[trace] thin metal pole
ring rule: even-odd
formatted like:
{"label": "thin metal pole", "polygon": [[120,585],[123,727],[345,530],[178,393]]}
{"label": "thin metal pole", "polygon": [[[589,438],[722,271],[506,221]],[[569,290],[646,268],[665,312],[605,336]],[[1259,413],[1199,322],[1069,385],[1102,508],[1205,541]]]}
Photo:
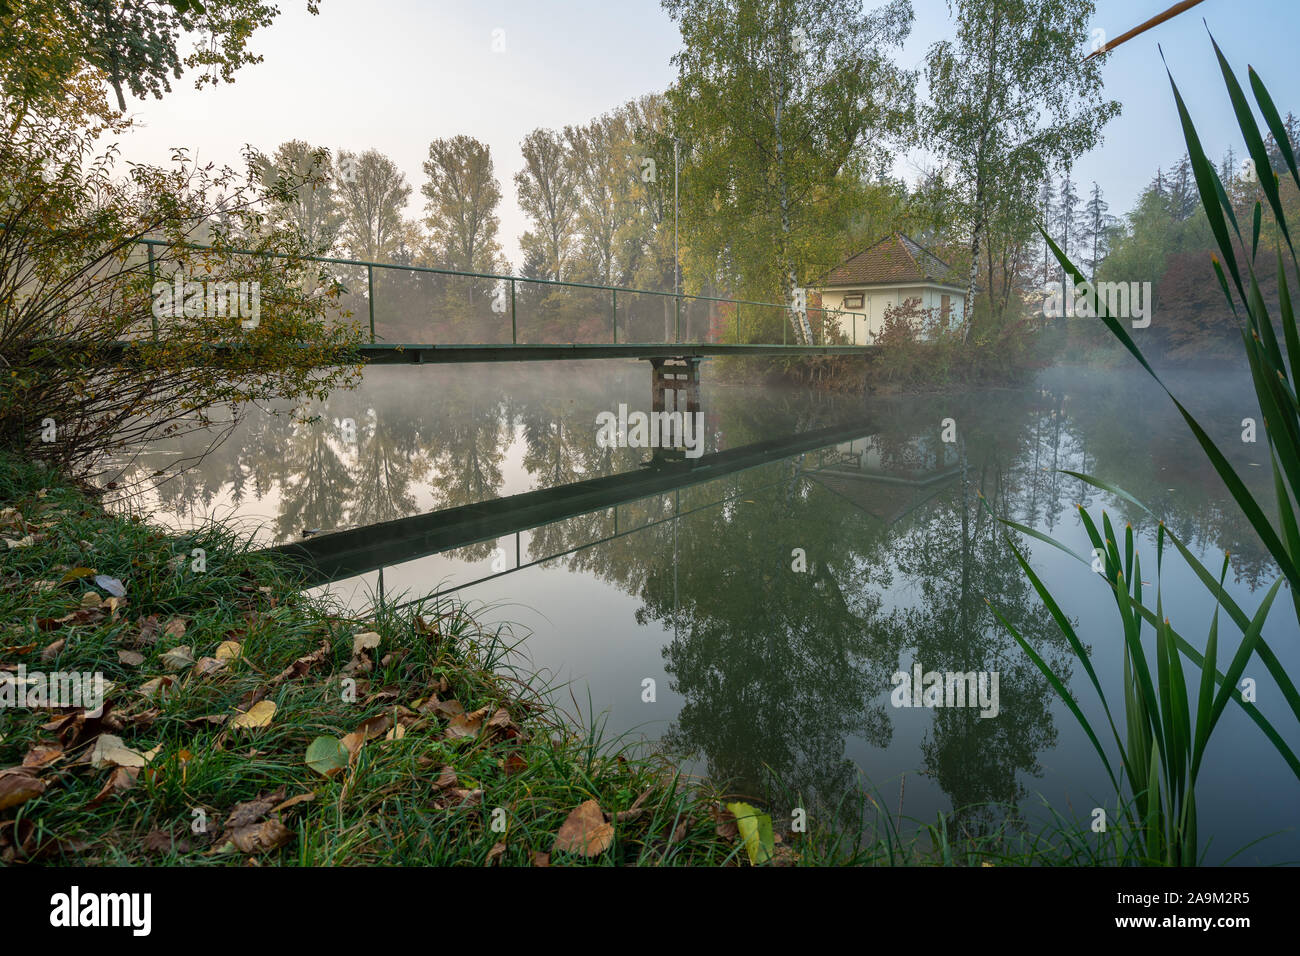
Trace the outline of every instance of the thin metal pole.
{"label": "thin metal pole", "polygon": [[617,327],[617,303],[616,299],[617,295],[617,290],[611,290],[612,294],[612,316],[613,338],[613,344],[618,344]]}
{"label": "thin metal pole", "polygon": [[[148,256],[148,266],[150,281],[150,291],[152,297],[153,291],[153,286],[155,282],[155,261],[153,243],[147,244]],[[156,341],[158,333],[157,317],[151,308],[151,319],[152,337]]]}
{"label": "thin metal pole", "polygon": [[681,297],[679,295],[675,297],[676,309],[676,333],[675,335],[677,344],[681,342]]}
{"label": "thin metal pole", "polygon": [[375,330],[373,265],[367,266],[368,278],[368,293],[370,336],[371,344],[375,344]]}
{"label": "thin metal pole", "polygon": [[679,188],[678,183],[679,177],[678,173],[679,165],[679,140],[674,136],[674,294],[678,294],[680,287],[679,240]]}
{"label": "thin metal pole", "polygon": [[514,277],[511,280],[511,309],[512,331],[512,344],[517,344],[517,328],[516,305],[516,283]]}

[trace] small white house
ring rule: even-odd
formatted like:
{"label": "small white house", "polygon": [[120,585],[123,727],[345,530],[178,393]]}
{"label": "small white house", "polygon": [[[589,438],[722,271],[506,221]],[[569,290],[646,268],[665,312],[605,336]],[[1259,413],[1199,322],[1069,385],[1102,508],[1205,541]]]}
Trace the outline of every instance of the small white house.
{"label": "small white house", "polygon": [[900,306],[912,299],[918,308],[929,310],[949,327],[959,326],[963,318],[966,290],[949,265],[904,234],[894,233],[848,259],[821,277],[809,290],[820,294],[822,308],[848,313],[840,316],[840,326],[849,342],[871,345],[884,327],[886,308]]}

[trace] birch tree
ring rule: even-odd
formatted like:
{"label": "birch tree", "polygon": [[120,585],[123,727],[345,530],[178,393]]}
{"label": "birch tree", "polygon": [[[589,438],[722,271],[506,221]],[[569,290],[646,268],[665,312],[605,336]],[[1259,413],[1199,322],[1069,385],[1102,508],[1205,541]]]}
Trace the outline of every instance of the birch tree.
{"label": "birch tree", "polygon": [[691,158],[682,173],[683,208],[691,211],[681,225],[698,258],[702,252],[730,262],[731,275],[757,295],[769,284],[780,286],[790,307],[797,342],[811,343],[812,331],[799,290],[802,252],[819,217],[833,201],[840,177],[858,178],[872,140],[899,129],[909,104],[914,76],[894,65],[886,54],[909,35],[913,14],[908,0],[892,0],[870,14],[855,0],[663,0],[663,5],[680,27],[684,48],[673,59],[679,74],[668,94],[676,133],[689,144]]}
{"label": "birch tree", "polygon": [[1119,110],[1118,102],[1104,100],[1100,70],[1104,56],[1083,63],[1094,15],[1094,0],[949,0],[949,12],[955,12],[956,38],[935,43],[928,52],[926,72],[930,100],[922,113],[921,141],[933,151],[967,173],[962,200],[952,212],[965,223],[971,251],[963,335],[968,338],[974,314],[981,247],[998,205],[1011,197],[1032,195],[1053,167],[1063,168],[1101,141],[1101,129]]}

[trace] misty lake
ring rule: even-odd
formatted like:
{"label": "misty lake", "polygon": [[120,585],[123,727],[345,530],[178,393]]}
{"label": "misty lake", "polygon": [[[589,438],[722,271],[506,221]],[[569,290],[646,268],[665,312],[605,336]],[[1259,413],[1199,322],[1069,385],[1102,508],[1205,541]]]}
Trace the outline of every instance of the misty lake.
{"label": "misty lake", "polygon": [[[867,397],[726,384],[716,362],[704,363],[701,396],[705,448],[697,460],[597,442],[597,417],[621,406],[650,411],[649,364],[634,361],[368,367],[360,388],[337,393],[296,418],[285,410],[255,410],[194,467],[122,504],[178,529],[217,518],[271,546],[389,522],[363,542],[377,556],[387,600],[410,600],[440,589],[470,603],[485,624],[507,624],[518,645],[516,665],[541,673],[558,703],[583,715],[602,715],[609,735],[628,733],[662,745],[690,771],[727,781],[732,792],[771,797],[785,816],[793,806],[821,807],[855,784],[870,788],[893,814],[932,823],[940,810],[974,833],[1007,813],[1020,814],[1032,828],[1048,818],[1046,807],[1086,823],[1094,806],[1114,807],[1113,792],[1090,742],[988,605],[992,603],[1054,667],[1072,674],[1071,686],[1089,718],[1105,726],[1094,690],[1017,563],[994,514],[1049,533],[1076,552],[1090,552],[1077,506],[1138,534],[1144,577],[1155,584],[1155,521],[1126,501],[1060,472],[1082,471],[1123,487],[1163,519],[1215,572],[1230,551],[1227,590],[1251,613],[1278,573],[1163,392],[1128,365],[1117,371],[1048,369],[1028,388]],[[1240,708],[1230,704],[1208,753],[1197,797],[1208,863],[1300,860],[1300,787],[1282,759]],[[1022,534],[1014,537],[1093,650],[1094,664],[1112,702],[1121,700],[1122,634],[1113,596],[1102,579],[1070,556]],[[1233,462],[1270,498],[1266,445],[1242,443],[1242,418],[1259,416],[1244,373],[1190,372],[1172,378]],[[1171,548],[1167,550],[1162,585],[1166,614],[1194,646],[1203,647],[1214,602]],[[913,674],[997,674],[998,708],[926,706]],[[1299,636],[1289,596],[1281,595],[1263,634],[1291,673],[1300,672]],[[151,447],[136,462],[136,478],[188,456],[199,457],[215,434]],[[375,598],[379,568],[346,574],[325,586],[342,603],[361,609]],[[1257,684],[1258,707],[1286,735],[1288,709],[1257,658],[1246,672]],[[402,519],[446,511],[404,539]],[[1220,662],[1236,647],[1231,625],[1220,627]],[[601,479],[586,496],[572,496],[566,486]],[[955,424],[955,442],[941,441],[942,422]]]}

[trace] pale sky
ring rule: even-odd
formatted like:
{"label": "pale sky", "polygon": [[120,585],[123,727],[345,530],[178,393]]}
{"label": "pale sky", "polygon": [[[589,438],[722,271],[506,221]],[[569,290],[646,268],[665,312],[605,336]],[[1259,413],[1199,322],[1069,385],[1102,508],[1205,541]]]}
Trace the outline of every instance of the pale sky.
{"label": "pale sky", "polygon": [[[519,143],[532,128],[583,123],[629,99],[666,88],[675,77],[670,59],[680,46],[678,30],[655,0],[321,0],[319,17],[307,14],[304,0],[280,0],[282,14],[271,28],[254,35],[251,46],[265,61],[238,71],[234,84],[196,90],[186,77],[162,100],[131,100],[127,105],[142,127],[119,141],[124,159],[164,164],[174,147],[188,147],[202,159],[235,165],[245,142],[269,153],[281,142],[296,138],[336,150],[377,148],[399,164],[413,190],[408,215],[421,214],[422,163],[431,139],[465,133],[489,144],[502,188],[501,242],[516,271],[521,263],[518,240],[528,223],[515,201],[513,175],[521,166]],[[1206,0],[1200,5],[1119,48],[1104,67],[1108,95],[1123,102],[1124,112],[1105,129],[1105,143],[1075,166],[1081,194],[1097,179],[1114,214],[1125,212],[1159,165],[1168,167],[1185,151],[1171,92],[1157,49],[1159,43],[1194,115],[1207,151],[1217,158],[1229,144],[1241,155],[1241,143],[1202,19],[1206,21],[1244,82],[1247,63],[1259,70],[1283,114],[1300,106],[1293,38],[1300,35],[1300,0]],[[953,34],[946,0],[913,0],[916,23],[897,60],[907,68],[921,67],[928,45]],[[1096,25],[1113,38],[1169,6],[1173,0],[1099,0]],[[917,157],[899,156],[894,173],[914,180]],[[503,31],[505,52],[492,52],[495,30]]]}

